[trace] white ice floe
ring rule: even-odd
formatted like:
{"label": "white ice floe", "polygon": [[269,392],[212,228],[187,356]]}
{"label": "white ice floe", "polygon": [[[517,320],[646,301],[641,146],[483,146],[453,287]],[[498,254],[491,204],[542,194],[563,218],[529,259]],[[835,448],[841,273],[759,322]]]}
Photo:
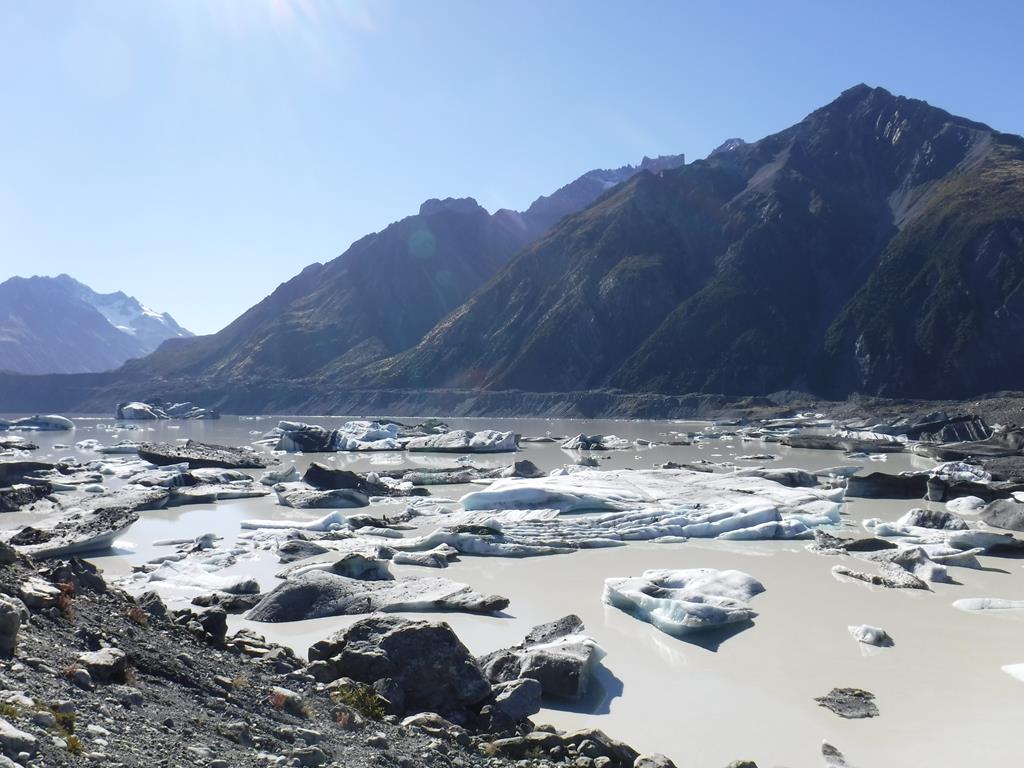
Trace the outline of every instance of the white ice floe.
{"label": "white ice floe", "polygon": [[1024,663],[1019,663],[1017,664],[1005,665],[1001,667],[1001,670],[1018,680],[1024,682]]}
{"label": "white ice floe", "polygon": [[879,647],[891,646],[894,642],[884,629],[864,624],[866,625],[852,625],[848,627],[849,632],[858,642]]}
{"label": "white ice floe", "polygon": [[518,448],[515,433],[510,431],[483,430],[476,432],[464,430],[453,430],[446,433],[414,438],[406,442],[406,450],[413,452],[445,452],[472,453],[515,452]]}
{"label": "white ice floe", "polygon": [[1009,533],[998,533],[972,528],[964,530],[941,530],[903,525],[898,522],[886,522],[874,517],[863,521],[862,526],[875,536],[900,539],[899,543],[903,545],[944,545],[959,550],[968,550],[977,549],[986,552],[994,548],[1003,546],[1020,547],[1022,542]]}
{"label": "white ice floe", "polygon": [[988,504],[982,499],[975,496],[965,496],[956,498],[946,502],[946,508],[950,511],[956,514],[977,514]]}
{"label": "white ice floe", "polygon": [[254,594],[259,592],[258,583],[251,577],[244,575],[218,575],[207,571],[201,564],[190,561],[181,562],[167,561],[146,575],[146,580],[150,582],[161,582],[169,586],[186,589],[209,590],[231,594]]}
{"label": "white ice floe", "polygon": [[991,611],[1024,610],[1024,601],[998,598],[965,598],[954,601],[953,607],[963,611],[972,612]]}
{"label": "white ice floe", "polygon": [[572,473],[535,478],[504,478],[496,480],[487,489],[469,493],[460,500],[466,510],[554,508],[564,513],[611,510],[633,510],[652,507],[722,508],[754,500],[784,509],[788,513],[838,521],[838,511],[843,489],[790,488],[772,480],[745,473],[716,474],[683,470],[606,470],[583,469]]}
{"label": "white ice floe", "polygon": [[[518,557],[564,553],[582,548],[617,546],[630,541],[678,542],[687,538],[758,539],[809,538],[813,527],[840,523],[839,503],[842,490],[794,489],[757,476],[719,475],[681,470],[611,471],[584,470],[573,474],[531,479],[504,479],[493,482],[487,490],[471,493],[461,499],[466,512],[452,514],[444,527],[428,535],[395,542],[395,549],[418,552],[445,543],[466,554]],[[559,513],[615,509],[602,515],[563,517]],[[461,527],[467,525],[487,528],[487,532]]]}
{"label": "white ice floe", "polygon": [[349,421],[336,430],[335,440],[336,450],[343,451],[393,451],[402,450],[402,445],[398,438],[398,425],[394,423],[383,423],[368,421]]}
{"label": "white ice floe", "polygon": [[763,585],[748,574],[734,570],[701,569],[647,570],[639,577],[606,579],[602,601],[650,623],[667,634],[684,635],[691,632],[718,628],[730,624],[749,621],[758,614],[747,606],[747,600],[764,591]]}
{"label": "white ice floe", "polygon": [[346,516],[343,512],[334,511],[312,521],[302,522],[275,519],[271,520],[246,520],[241,522],[241,527],[245,529],[282,529],[324,532],[349,528]]}

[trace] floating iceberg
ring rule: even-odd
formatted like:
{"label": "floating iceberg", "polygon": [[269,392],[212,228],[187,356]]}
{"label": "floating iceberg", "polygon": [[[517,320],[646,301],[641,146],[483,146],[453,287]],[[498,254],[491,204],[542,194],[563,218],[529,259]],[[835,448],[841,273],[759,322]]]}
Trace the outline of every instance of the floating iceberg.
{"label": "floating iceberg", "polygon": [[484,430],[477,432],[462,430],[454,430],[446,433],[413,438],[406,443],[406,450],[413,452],[434,452],[481,453],[514,452],[518,450],[517,440],[514,432],[504,432],[493,430]]}
{"label": "floating iceberg", "polygon": [[696,631],[719,628],[726,625],[750,621],[757,614],[745,604],[752,597],[764,591],[763,585],[748,574],[734,570],[701,569],[647,570],[639,577],[606,579],[602,601],[652,624],[666,634],[683,635]]}

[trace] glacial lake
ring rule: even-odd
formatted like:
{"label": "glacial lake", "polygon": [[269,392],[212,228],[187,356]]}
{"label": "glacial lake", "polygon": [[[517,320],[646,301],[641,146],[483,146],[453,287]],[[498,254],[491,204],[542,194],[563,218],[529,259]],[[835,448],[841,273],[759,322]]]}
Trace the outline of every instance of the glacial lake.
{"label": "glacial lake", "polygon": [[[1016,729],[1024,712],[1024,684],[1000,668],[1024,662],[1024,611],[966,613],[951,606],[954,600],[970,597],[1024,599],[1023,559],[984,556],[981,569],[951,568],[956,584],[930,584],[931,591],[886,589],[835,578],[830,569],[838,563],[861,569],[865,563],[849,556],[829,557],[808,552],[805,541],[728,541],[693,539],[681,544],[643,543],[526,559],[463,556],[444,571],[392,564],[395,575],[441,576],[511,598],[510,607],[498,617],[454,613],[405,615],[447,621],[475,654],[519,643],[531,626],[576,612],[606,654],[586,702],[542,711],[532,719],[565,728],[595,726],[643,751],[664,752],[682,768],[722,768],[734,759],[752,759],[760,766],[820,767],[822,740],[842,750],[853,767],[1016,765]],[[761,581],[767,590],[749,603],[759,613],[752,625],[715,644],[678,639],[601,602],[604,578],[637,575],[650,568],[740,569]],[[152,542],[215,533],[228,545],[240,534],[240,521],[257,517],[310,521],[325,511],[282,508],[272,496],[145,512],[109,554],[91,558],[110,578],[129,577],[133,566],[168,552]],[[668,461],[814,469],[860,463],[864,472],[927,469],[935,462],[908,453],[888,454],[884,461],[845,458],[841,452],[803,450],[727,436],[683,445],[594,452],[600,468],[650,468]],[[136,429],[116,428],[112,419],[75,417],[75,432],[23,433],[41,448],[32,455],[45,461],[71,456],[86,462],[99,456],[72,446],[91,437],[109,445],[121,440],[196,441],[245,446],[276,425],[280,417],[224,417],[216,421],[132,422]],[[451,428],[513,430],[528,437],[606,434],[665,443],[693,432],[715,435],[705,422],[582,421],[530,419],[449,419]],[[395,468],[454,466],[456,455],[395,453],[271,455],[302,470],[312,461],[361,472]],[[246,626],[303,654],[309,645],[360,618],[340,617],[281,624],[251,623],[234,615],[231,629]],[[844,535],[865,535],[859,523],[866,518],[894,520],[914,507],[945,508],[927,501],[852,499],[843,503]],[[875,693],[880,717],[846,721],[813,702],[834,687],[859,687]],[[547,472],[578,458],[555,443],[524,443],[517,454],[473,455],[473,465],[496,468],[525,457]],[[239,561],[222,573],[251,574],[268,591],[280,566],[274,554],[262,553]],[[882,627],[896,640],[893,647],[880,649],[857,643],[847,629],[860,623]],[[454,501],[480,485],[431,486],[431,495]],[[351,512],[401,512],[404,503],[398,500]],[[348,418],[305,416],[289,418],[332,427]],[[32,514],[4,515],[6,529],[29,522]],[[192,594],[167,588],[164,598],[186,604]],[[406,536],[430,530],[439,521],[424,518]],[[776,460],[743,460],[754,454],[774,454]]]}

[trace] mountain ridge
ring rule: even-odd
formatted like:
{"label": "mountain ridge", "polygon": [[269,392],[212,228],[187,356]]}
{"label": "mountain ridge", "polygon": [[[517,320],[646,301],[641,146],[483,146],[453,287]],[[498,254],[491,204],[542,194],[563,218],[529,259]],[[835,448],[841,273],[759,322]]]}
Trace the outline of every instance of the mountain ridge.
{"label": "mountain ridge", "polygon": [[22,373],[77,373],[95,372],[117,368],[129,359],[143,356],[153,351],[166,339],[191,336],[190,332],[180,326],[170,314],[153,311],[122,291],[101,294],[66,274],[55,276],[12,277],[0,284],[0,368]]}

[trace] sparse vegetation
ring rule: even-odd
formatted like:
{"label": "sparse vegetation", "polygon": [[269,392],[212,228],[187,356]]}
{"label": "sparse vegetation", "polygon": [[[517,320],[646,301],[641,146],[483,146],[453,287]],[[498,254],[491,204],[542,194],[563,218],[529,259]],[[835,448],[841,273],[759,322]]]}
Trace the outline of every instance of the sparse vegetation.
{"label": "sparse vegetation", "polygon": [[344,704],[368,719],[379,720],[383,719],[386,714],[384,707],[378,696],[367,686],[354,686],[352,687],[340,688],[331,692],[331,699],[337,703]]}

